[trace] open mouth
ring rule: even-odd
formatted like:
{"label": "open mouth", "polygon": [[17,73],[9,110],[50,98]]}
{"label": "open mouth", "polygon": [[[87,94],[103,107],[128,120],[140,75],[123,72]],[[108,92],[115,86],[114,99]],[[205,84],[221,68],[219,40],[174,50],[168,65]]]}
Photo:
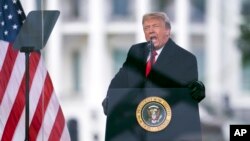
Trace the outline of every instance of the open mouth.
{"label": "open mouth", "polygon": [[151,35],[150,39],[155,45],[156,40],[157,42],[157,37],[156,36],[152,36]]}

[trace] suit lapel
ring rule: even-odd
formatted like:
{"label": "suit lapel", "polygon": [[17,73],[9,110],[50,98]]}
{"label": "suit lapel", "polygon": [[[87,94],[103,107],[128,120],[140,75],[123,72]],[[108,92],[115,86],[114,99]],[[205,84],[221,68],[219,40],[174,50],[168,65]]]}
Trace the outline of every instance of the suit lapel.
{"label": "suit lapel", "polygon": [[153,66],[153,69],[160,70],[163,68],[168,67],[166,64],[171,64],[170,62],[174,61],[175,51],[174,43],[170,38],[169,40],[164,47],[162,51],[157,60]]}

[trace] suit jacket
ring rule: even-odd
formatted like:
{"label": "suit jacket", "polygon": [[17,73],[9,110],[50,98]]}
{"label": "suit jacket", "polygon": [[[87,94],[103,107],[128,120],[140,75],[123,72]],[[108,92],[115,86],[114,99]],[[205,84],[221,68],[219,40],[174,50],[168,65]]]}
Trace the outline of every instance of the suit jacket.
{"label": "suit jacket", "polygon": [[146,65],[146,61],[149,51],[146,42],[133,45],[130,49],[128,53],[127,58],[122,67],[112,80],[110,84],[109,88],[146,88],[170,88],[185,87],[190,83],[198,80],[197,62],[195,56],[189,52],[175,44],[173,40],[170,38],[163,48],[163,49],[154,65],[153,66],[147,78],[145,75]]}

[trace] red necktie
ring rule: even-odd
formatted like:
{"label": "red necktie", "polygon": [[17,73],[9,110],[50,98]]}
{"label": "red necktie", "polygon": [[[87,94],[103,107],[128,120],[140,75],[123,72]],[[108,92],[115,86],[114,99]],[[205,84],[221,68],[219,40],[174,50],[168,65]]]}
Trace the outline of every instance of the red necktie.
{"label": "red necktie", "polygon": [[146,77],[147,77],[151,69],[153,64],[154,64],[156,60],[155,59],[155,55],[156,57],[157,53],[154,49],[151,54],[150,58],[147,62],[146,67]]}

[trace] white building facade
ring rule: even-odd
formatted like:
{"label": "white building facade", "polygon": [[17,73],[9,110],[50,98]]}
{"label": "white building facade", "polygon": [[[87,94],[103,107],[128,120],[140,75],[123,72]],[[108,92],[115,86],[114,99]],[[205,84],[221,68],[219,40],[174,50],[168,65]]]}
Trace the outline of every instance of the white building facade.
{"label": "white building facade", "polygon": [[[237,39],[239,35],[239,26],[241,19],[241,1],[237,0],[104,0],[55,0],[51,1],[47,0],[21,0],[26,14],[30,11],[38,9],[55,10],[60,10],[60,16],[58,21],[43,52],[49,72],[66,118],[69,122],[69,126],[76,127],[77,130],[72,130],[77,137],[71,141],[104,141],[106,118],[103,113],[101,103],[106,94],[109,83],[124,61],[128,50],[132,44],[145,41],[141,22],[143,14],[153,11],[163,11],[167,13],[172,21],[172,37],[175,41],[178,44],[196,55],[199,67],[199,79],[204,82],[206,89],[206,98],[200,105],[200,112],[202,121],[204,126],[212,124],[219,127],[223,127],[226,123],[219,124],[219,121],[223,119],[230,120],[224,113],[226,102],[234,110],[240,111],[241,109],[246,110],[250,109],[250,84],[242,84],[249,81],[250,76],[243,75],[241,60],[241,53],[237,46]],[[204,141],[215,140],[204,132]],[[218,118],[218,123],[209,118]],[[243,117],[239,111],[238,116]],[[227,140],[227,136],[222,139]]]}

